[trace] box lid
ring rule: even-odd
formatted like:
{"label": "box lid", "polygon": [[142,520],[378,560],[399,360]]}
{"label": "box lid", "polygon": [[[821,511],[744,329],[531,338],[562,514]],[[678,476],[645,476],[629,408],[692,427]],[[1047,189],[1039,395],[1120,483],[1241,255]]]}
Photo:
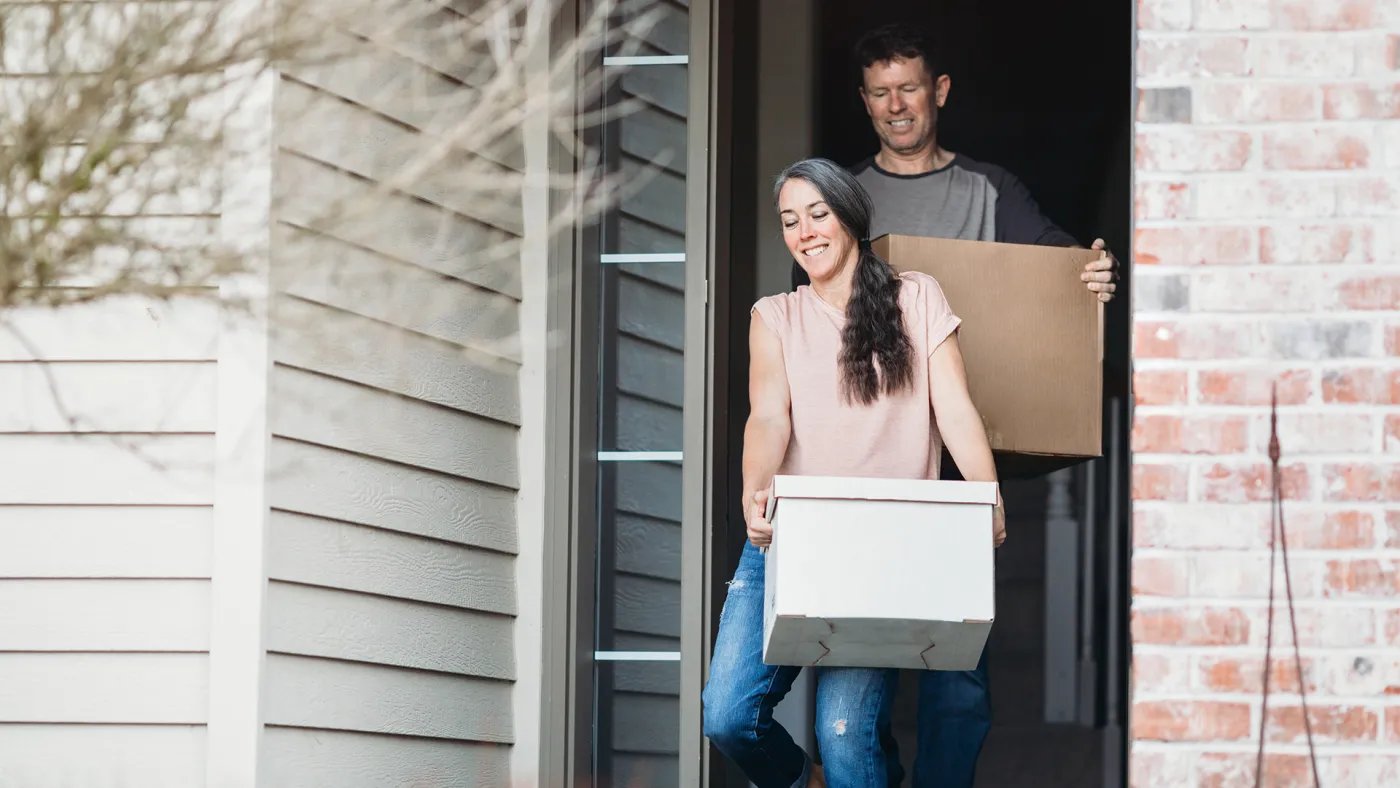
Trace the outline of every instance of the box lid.
{"label": "box lid", "polygon": [[770,508],[781,498],[842,499],[995,505],[998,485],[992,482],[978,482],[912,479],[780,475],[773,478]]}

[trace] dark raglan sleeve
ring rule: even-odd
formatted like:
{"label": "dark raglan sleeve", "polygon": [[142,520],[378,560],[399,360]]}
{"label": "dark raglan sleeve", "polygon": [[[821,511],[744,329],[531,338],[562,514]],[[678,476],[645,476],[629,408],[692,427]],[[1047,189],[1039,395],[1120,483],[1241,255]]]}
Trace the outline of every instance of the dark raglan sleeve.
{"label": "dark raglan sleeve", "polygon": [[1062,247],[1081,246],[1080,242],[1045,216],[1027,188],[1021,181],[1005,169],[984,164],[986,175],[997,191],[996,214],[996,240],[1001,242]]}

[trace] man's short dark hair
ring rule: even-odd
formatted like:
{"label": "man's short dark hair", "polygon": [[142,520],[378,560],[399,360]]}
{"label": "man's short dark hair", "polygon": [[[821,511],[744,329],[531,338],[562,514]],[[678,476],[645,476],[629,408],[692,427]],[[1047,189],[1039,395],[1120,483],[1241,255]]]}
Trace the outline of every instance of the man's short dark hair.
{"label": "man's short dark hair", "polygon": [[944,73],[938,58],[934,42],[930,34],[917,24],[895,23],[874,28],[863,35],[854,48],[855,64],[863,76],[863,70],[874,64],[887,62],[897,59],[907,59],[922,58],[930,77],[936,79]]}

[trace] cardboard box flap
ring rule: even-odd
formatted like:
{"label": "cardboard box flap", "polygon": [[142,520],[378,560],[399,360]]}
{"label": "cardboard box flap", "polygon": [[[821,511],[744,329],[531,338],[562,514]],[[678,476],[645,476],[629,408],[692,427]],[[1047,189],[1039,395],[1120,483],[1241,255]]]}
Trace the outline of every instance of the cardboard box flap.
{"label": "cardboard box flap", "polygon": [[774,476],[769,503],[770,514],[778,499],[785,498],[866,500],[996,505],[997,483],[979,482],[906,479],[800,476]]}

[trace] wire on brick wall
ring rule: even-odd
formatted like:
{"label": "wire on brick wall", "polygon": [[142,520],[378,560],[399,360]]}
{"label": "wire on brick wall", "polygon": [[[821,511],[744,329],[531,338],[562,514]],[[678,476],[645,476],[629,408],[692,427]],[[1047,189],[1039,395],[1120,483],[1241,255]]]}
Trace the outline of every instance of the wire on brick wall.
{"label": "wire on brick wall", "polygon": [[1321,787],[1310,717],[1307,704],[1307,682],[1304,675],[1300,652],[1298,630],[1288,557],[1280,465],[1281,449],[1278,436],[1277,387],[1275,382],[1272,393],[1268,452],[1271,465],[1271,529],[1266,647],[1263,668],[1263,692],[1256,769],[1255,788],[1261,788],[1265,772],[1264,763],[1272,666],[1275,593],[1275,569],[1277,557],[1281,555],[1289,618],[1293,633],[1293,652],[1301,704],[1301,710],[1307,741],[1310,765],[1315,786]]}

